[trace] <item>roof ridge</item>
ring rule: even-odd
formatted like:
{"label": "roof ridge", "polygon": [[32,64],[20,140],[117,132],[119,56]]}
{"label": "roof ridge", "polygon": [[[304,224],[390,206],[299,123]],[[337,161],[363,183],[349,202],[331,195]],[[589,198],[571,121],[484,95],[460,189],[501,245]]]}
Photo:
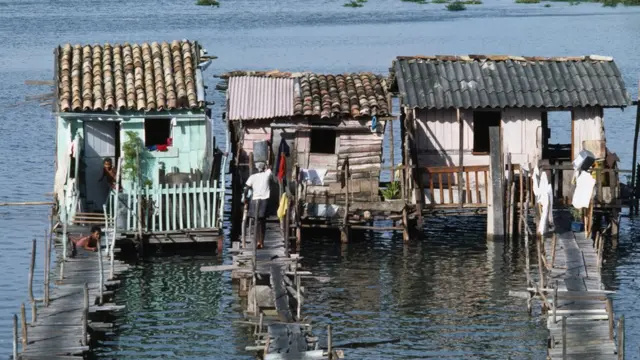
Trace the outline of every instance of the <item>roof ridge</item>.
{"label": "roof ridge", "polygon": [[468,62],[484,60],[495,61],[505,61],[509,60],[514,61],[525,61],[529,62],[536,61],[554,61],[559,62],[582,61],[614,62],[614,58],[610,56],[591,54],[593,55],[573,56],[556,56],[552,57],[534,56],[530,56],[487,54],[470,54],[468,55],[425,55],[403,56],[397,56],[395,60],[427,60],[450,61],[468,61]]}

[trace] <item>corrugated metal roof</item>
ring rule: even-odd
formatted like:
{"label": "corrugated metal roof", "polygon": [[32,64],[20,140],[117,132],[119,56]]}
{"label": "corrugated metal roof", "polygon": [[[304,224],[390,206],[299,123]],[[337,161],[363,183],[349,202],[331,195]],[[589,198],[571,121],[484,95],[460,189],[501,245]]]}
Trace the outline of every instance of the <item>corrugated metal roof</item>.
{"label": "corrugated metal roof", "polygon": [[464,56],[397,57],[391,70],[391,85],[402,95],[402,104],[410,107],[431,109],[466,108],[545,107],[582,107],[589,106],[618,107],[630,105],[631,100],[625,88],[624,82],[616,65],[612,58],[596,56],[553,58],[501,56],[471,55]]}
{"label": "corrugated metal roof", "polygon": [[164,109],[203,108],[205,104],[197,98],[195,75],[197,66],[195,52],[199,50],[195,42],[177,40],[172,42],[132,44],[76,45],[66,44],[58,49],[58,98],[60,111],[67,112],[114,110],[159,111]]}
{"label": "corrugated metal roof", "polygon": [[227,92],[228,105],[227,112],[227,119],[232,120],[265,119],[292,116],[294,115],[294,80],[291,78],[278,78],[254,76],[240,76],[229,78],[229,84]]}
{"label": "corrugated metal roof", "polygon": [[[318,116],[323,119],[329,119],[340,115],[354,118],[373,115],[386,116],[390,114],[390,106],[387,102],[388,91],[385,78],[371,73],[333,74],[265,72],[250,72],[234,71],[221,77],[230,79],[227,94],[228,103],[227,118],[233,120],[265,119],[288,116]],[[275,84],[284,84],[288,84],[274,88]]]}

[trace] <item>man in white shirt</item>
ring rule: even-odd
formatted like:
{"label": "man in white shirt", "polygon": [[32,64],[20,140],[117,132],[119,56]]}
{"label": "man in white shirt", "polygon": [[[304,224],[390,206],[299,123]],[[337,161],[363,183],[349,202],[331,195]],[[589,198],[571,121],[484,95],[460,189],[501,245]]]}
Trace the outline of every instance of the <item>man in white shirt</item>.
{"label": "man in white shirt", "polygon": [[272,173],[270,169],[265,167],[265,163],[257,163],[256,167],[259,171],[249,177],[246,182],[246,187],[252,189],[252,193],[250,211],[249,213],[256,219],[257,226],[256,237],[258,250],[263,247],[264,237],[266,226],[265,220],[266,216],[267,204],[270,197],[270,184]]}

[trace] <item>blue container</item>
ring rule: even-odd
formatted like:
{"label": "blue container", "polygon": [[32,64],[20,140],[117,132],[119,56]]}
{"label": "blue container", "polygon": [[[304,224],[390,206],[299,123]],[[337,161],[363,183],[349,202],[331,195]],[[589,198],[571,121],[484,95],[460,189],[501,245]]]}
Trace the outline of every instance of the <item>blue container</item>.
{"label": "blue container", "polygon": [[584,223],[582,222],[572,221],[571,226],[571,230],[574,232],[579,232],[584,231]]}

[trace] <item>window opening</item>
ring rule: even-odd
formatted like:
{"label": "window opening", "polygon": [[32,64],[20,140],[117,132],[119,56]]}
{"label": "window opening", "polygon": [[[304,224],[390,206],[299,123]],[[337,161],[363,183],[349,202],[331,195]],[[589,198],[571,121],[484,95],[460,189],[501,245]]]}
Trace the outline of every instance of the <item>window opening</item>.
{"label": "window opening", "polygon": [[311,129],[310,134],[310,152],[313,153],[331,154],[335,154],[336,148],[336,142],[337,132],[332,129]]}
{"label": "window opening", "polygon": [[501,116],[501,111],[474,111],[473,116],[473,152],[479,154],[486,154],[490,153],[490,148],[489,127],[500,126]]}

